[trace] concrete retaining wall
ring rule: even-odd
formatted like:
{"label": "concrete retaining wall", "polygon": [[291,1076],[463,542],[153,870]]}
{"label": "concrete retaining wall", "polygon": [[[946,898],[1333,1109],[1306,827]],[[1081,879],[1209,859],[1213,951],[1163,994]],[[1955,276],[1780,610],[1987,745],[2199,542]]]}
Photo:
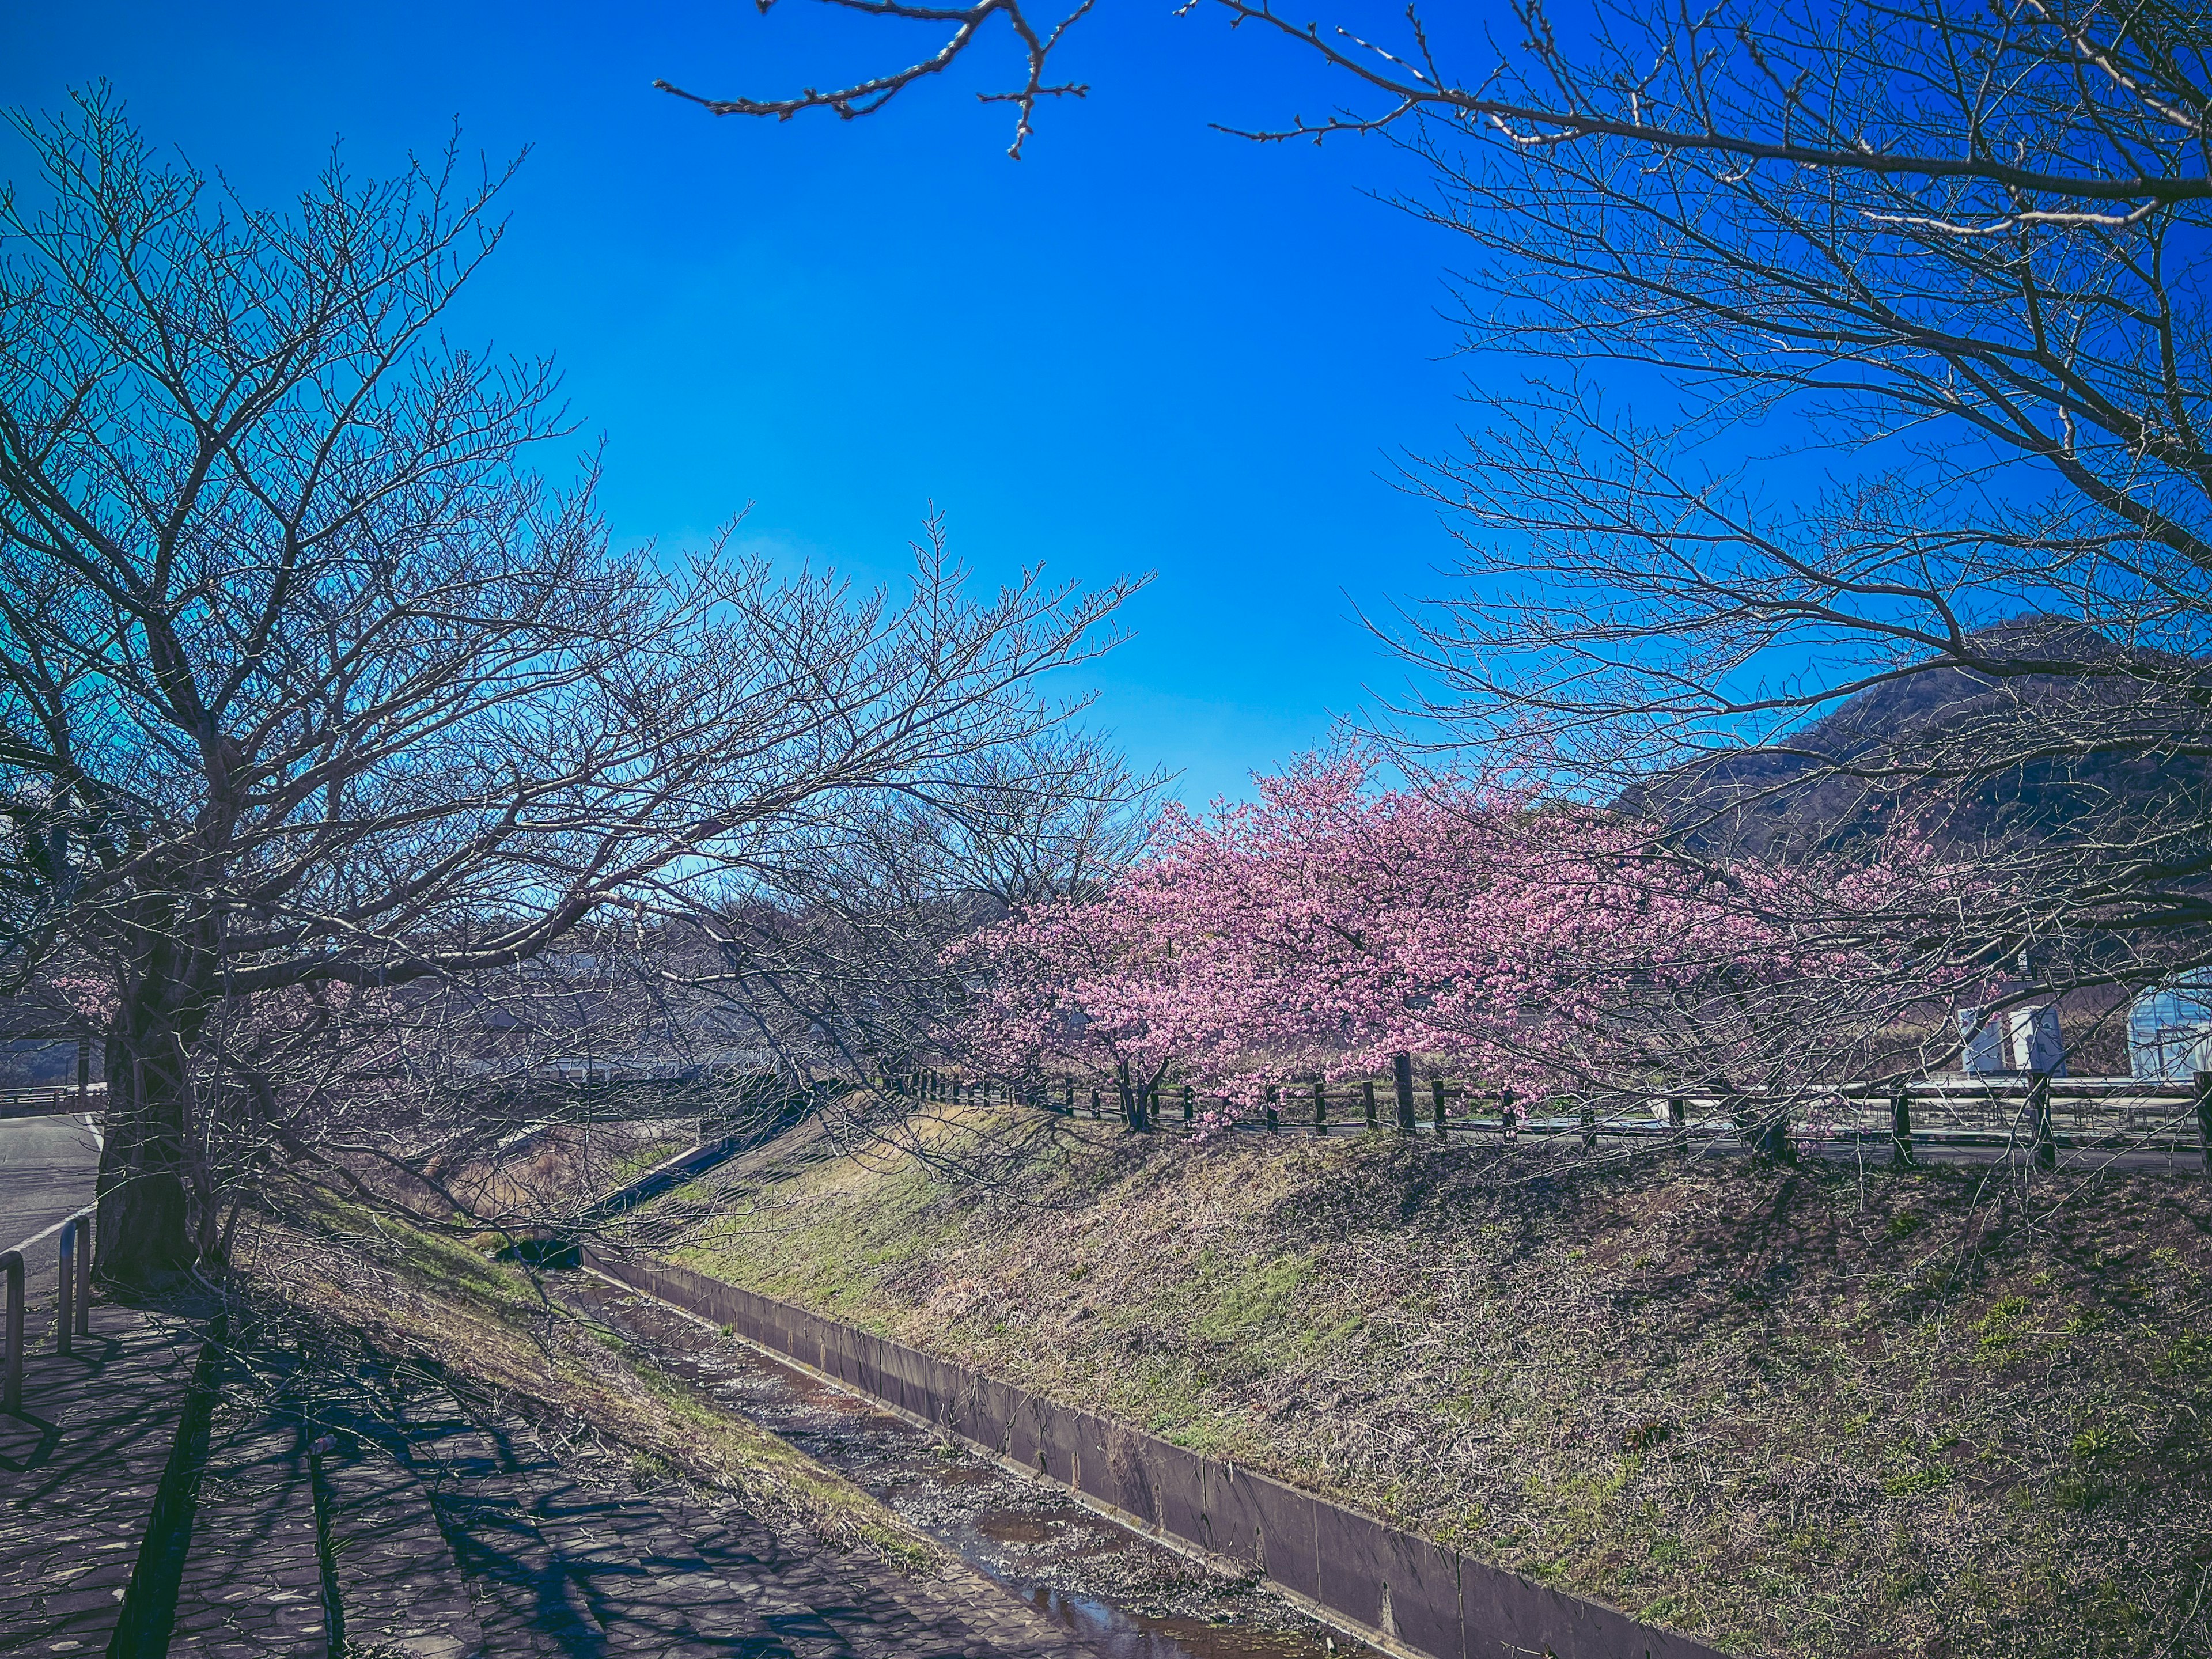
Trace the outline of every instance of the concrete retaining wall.
{"label": "concrete retaining wall", "polygon": [[969,1368],[672,1264],[585,1252],[588,1265],[1084,1493],[1140,1527],[1258,1570],[1270,1583],[1391,1646],[1442,1659],[1719,1659],[1716,1651],[1681,1636],[1645,1626],[1617,1611],[1516,1576],[1231,1463],[1195,1454],[1109,1419],[1058,1405]]}

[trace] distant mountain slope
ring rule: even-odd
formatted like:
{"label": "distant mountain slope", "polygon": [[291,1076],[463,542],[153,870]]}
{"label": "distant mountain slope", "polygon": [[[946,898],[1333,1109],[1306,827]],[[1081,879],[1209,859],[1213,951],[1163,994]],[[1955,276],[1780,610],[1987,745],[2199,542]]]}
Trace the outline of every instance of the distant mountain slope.
{"label": "distant mountain slope", "polygon": [[2204,694],[2212,688],[2212,669],[2169,654],[2130,651],[2081,627],[2027,617],[1971,636],[1978,655],[2008,665],[2061,663],[2078,672],[1985,673],[1940,663],[1871,687],[1782,739],[1680,767],[1622,793],[1623,809],[1657,814],[1700,844],[1760,851],[1779,845],[1843,847],[1882,832],[1904,815],[1945,844],[2012,845],[2057,837],[2169,835],[2212,823],[2212,726]]}

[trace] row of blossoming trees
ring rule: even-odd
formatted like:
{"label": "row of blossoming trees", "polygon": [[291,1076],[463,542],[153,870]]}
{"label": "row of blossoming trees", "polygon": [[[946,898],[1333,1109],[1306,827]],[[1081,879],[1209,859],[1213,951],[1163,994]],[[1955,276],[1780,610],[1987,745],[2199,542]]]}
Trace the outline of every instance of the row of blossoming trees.
{"label": "row of blossoming trees", "polygon": [[[1166,813],[1147,859],[1106,891],[1019,914],[962,947],[977,1000],[962,1035],[972,1057],[1000,1074],[1038,1079],[1069,1070],[1193,1082],[1235,1112],[1256,1104],[1267,1084],[1294,1076],[1372,1074],[1404,1053],[1520,1097],[1628,1104],[1682,1088],[1787,1105],[1926,1063],[1956,1038],[1948,1009],[1982,980],[1998,943],[1973,936],[1973,876],[1905,835],[1844,852],[1762,857],[1701,851],[1651,821],[1487,779],[1453,777],[1389,787],[1368,757],[1317,757],[1261,784],[1256,804]],[[1949,911],[1962,926],[1931,929],[1927,918]]]}

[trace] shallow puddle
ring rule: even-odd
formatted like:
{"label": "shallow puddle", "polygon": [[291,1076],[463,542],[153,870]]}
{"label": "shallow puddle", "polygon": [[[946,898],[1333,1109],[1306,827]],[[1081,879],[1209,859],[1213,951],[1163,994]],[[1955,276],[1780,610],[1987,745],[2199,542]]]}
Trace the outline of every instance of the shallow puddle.
{"label": "shallow puddle", "polygon": [[833,1468],[1109,1659],[1376,1659],[1371,1649],[1337,1638],[1248,1578],[1230,1578],[1087,1508],[1057,1485],[1022,1475],[702,1324],[666,1305],[586,1275],[562,1273],[557,1280],[564,1298],[653,1354],[657,1364]]}
{"label": "shallow puddle", "polygon": [[1133,1618],[1097,1599],[1032,1588],[1026,1595],[1030,1603],[1101,1652],[1115,1659],[1312,1659],[1312,1656],[1351,1652],[1367,1656],[1373,1651],[1363,1646],[1334,1645],[1304,1631],[1202,1620],[1188,1617]]}

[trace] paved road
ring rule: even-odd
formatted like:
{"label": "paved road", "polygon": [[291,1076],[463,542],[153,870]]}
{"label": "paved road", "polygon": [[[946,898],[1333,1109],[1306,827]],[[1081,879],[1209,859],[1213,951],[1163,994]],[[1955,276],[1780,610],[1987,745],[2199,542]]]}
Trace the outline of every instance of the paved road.
{"label": "paved road", "polygon": [[[0,1249],[15,1248],[93,1200],[100,1142],[82,1116],[55,1115],[0,1119]],[[25,1250],[27,1277],[34,1284],[52,1273],[58,1253],[58,1237],[50,1234]]]}

